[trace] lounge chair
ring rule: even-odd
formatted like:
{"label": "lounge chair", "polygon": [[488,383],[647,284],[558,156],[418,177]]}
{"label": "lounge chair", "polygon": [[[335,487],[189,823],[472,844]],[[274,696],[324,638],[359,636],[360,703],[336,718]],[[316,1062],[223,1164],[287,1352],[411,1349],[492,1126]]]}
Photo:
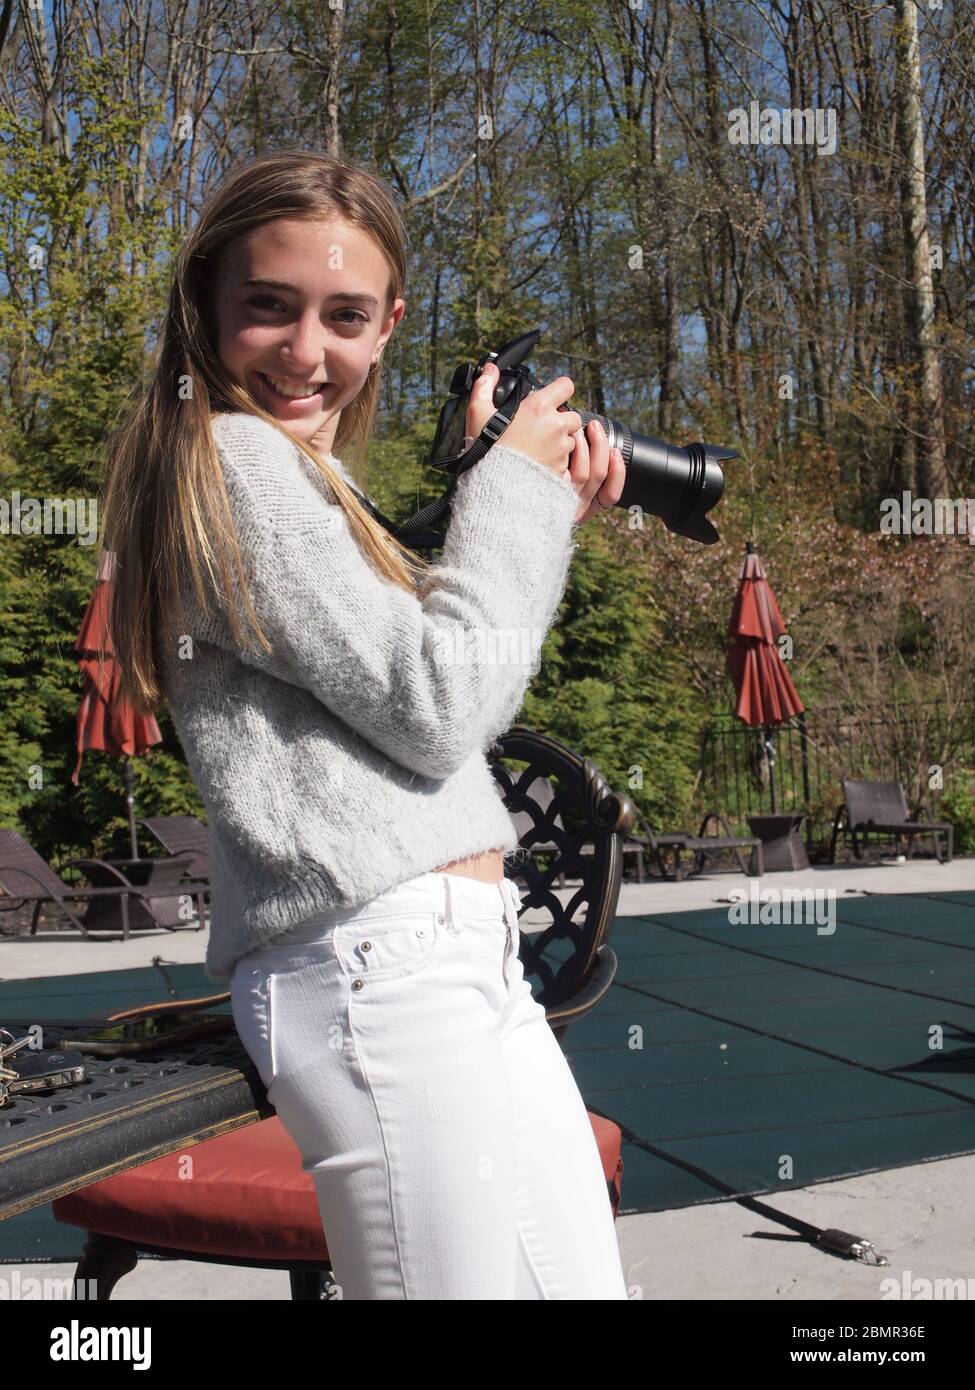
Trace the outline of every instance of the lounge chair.
{"label": "lounge chair", "polygon": [[[68,884],[17,831],[0,828],[0,892],[5,897],[1,910],[16,910],[33,901],[34,907],[29,934],[36,934],[41,909],[45,903],[55,903],[84,936],[101,939],[101,927],[96,937],[86,919],[90,910],[117,904],[121,910],[122,939],[128,939],[130,932],[130,903],[134,904],[138,923],[175,930],[190,928],[199,930],[205,923],[205,896],[210,889],[207,883],[184,882],[144,886],[134,885],[119,868],[99,858],[66,860],[61,869],[96,867],[114,881],[111,887]],[[154,904],[160,900],[171,900],[184,895],[195,897],[198,917],[195,921],[182,921],[177,925],[164,920],[164,914]],[[73,899],[90,905],[83,919],[68,904]]]}
{"label": "lounge chair", "polygon": [[[732,835],[729,823],[719,812],[710,811],[703,817],[697,836],[681,831],[657,834],[643,817],[637,817],[637,824],[644,831],[643,835],[631,833],[625,841],[625,848],[634,847],[639,849],[641,857],[638,861],[638,881],[643,882],[643,854],[650,852],[662,878],[678,882],[702,872],[707,857],[729,850],[735,855],[742,873],[752,874],[751,864],[746,864],[743,853],[746,849],[754,852],[755,875],[760,877],[763,872],[763,858],[762,843],[757,837]],[[685,873],[681,867],[682,853],[694,854],[694,864]],[[714,820],[724,833],[716,835],[706,834],[708,824]],[[664,855],[669,850],[674,856],[673,873],[668,872]]]}
{"label": "lounge chair", "polygon": [[145,827],[172,857],[185,856],[187,860],[187,870],[194,879],[206,880],[209,876],[209,829],[194,816],[182,815],[145,818],[137,822]]}
{"label": "lounge chair", "polygon": [[[910,811],[903,784],[898,781],[872,781],[842,779],[844,802],[835,812],[831,845],[830,862],[834,864],[839,837],[849,835],[855,857],[859,860],[863,858],[861,846],[871,834],[894,840],[898,847],[901,838],[907,838],[907,859],[912,858],[914,838],[918,835],[932,835],[935,856],[940,863],[951,862],[953,855],[953,828],[952,823],[932,820],[928,809],[922,802]],[[947,836],[947,855],[943,856],[940,834]],[[917,819],[923,811],[930,817],[923,821]]]}

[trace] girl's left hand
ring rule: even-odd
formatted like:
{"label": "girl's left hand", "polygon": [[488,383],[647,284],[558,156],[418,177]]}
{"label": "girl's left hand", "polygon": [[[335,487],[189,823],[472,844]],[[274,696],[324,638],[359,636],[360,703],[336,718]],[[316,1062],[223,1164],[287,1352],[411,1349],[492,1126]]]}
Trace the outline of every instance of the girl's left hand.
{"label": "girl's left hand", "polygon": [[580,497],[580,506],[573,524],[577,526],[615,505],[621,497],[626,477],[626,468],[620,450],[615,447],[610,451],[607,435],[597,420],[593,418],[586,427],[572,436],[574,443],[569,469],[569,475]]}

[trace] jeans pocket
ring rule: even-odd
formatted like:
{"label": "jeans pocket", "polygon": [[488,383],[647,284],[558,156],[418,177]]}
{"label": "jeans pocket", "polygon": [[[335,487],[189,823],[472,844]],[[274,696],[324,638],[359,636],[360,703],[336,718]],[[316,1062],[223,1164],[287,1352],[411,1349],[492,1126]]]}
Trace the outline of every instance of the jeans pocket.
{"label": "jeans pocket", "polygon": [[335,954],[348,974],[355,979],[371,982],[407,978],[423,971],[435,960],[443,944],[447,931],[445,913],[432,910],[421,913],[416,912],[374,917],[363,917],[347,923],[338,924],[332,932]]}

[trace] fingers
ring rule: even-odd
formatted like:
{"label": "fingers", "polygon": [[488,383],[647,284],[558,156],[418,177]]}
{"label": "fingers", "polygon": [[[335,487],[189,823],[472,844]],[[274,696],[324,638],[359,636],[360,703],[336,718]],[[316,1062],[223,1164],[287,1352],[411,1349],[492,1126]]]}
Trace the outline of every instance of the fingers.
{"label": "fingers", "polygon": [[[592,418],[584,428],[580,413],[566,408],[566,403],[576,389],[571,377],[561,376],[548,385],[528,393],[517,409],[506,433],[510,447],[525,453],[558,474],[565,472],[568,455],[570,476],[585,511],[598,493],[604,506],[612,506],[622,491],[625,473],[621,458],[612,471],[608,437],[598,419]],[[471,391],[467,409],[464,448],[468,448],[495,412],[494,394],[501,375],[496,363],[486,362]],[[609,479],[609,490],[601,492]]]}
{"label": "fingers", "polygon": [[[561,376],[537,390],[536,394],[547,404],[558,406],[568,401],[575,392],[574,382],[567,376]],[[578,427],[582,425],[580,419]]]}
{"label": "fingers", "polygon": [[597,497],[599,506],[603,509],[611,508],[619,502],[624,488],[626,477],[626,468],[621,450],[617,447],[610,449],[607,474],[603,484],[598,491]]}
{"label": "fingers", "polygon": [[[536,405],[540,407],[555,407],[564,418],[564,426],[573,441],[583,427],[581,417],[577,411],[561,409],[575,392],[574,382],[567,376],[561,376],[546,386],[538,389],[534,394],[536,398]],[[571,441],[567,447],[574,450],[574,445]]]}
{"label": "fingers", "polygon": [[592,420],[585,431],[574,437],[577,441],[570,465],[570,476],[578,485],[580,505],[575,525],[579,525],[615,505],[621,498],[625,482],[626,469],[622,453],[616,446],[610,449],[607,436],[597,420]]}
{"label": "fingers", "polygon": [[485,365],[476,381],[469,397],[465,430],[467,437],[476,437],[495,412],[493,397],[500,375],[498,367],[492,362]]}
{"label": "fingers", "polygon": [[581,501],[590,502],[606,479],[609,466],[609,445],[607,436],[597,420],[589,420],[585,429],[581,428],[572,436],[574,443],[570,464],[570,475],[579,488]]}

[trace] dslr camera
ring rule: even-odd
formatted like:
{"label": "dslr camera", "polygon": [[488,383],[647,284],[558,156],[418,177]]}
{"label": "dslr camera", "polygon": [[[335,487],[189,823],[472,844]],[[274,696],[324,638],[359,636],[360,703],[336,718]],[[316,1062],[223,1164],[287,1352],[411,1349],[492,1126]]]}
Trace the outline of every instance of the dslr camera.
{"label": "dslr camera", "polygon": [[[635,505],[660,518],[671,532],[705,544],[718,542],[719,534],[706,515],[723,496],[724,478],[720,463],[738,457],[735,451],[706,443],[691,443],[684,448],[635,432],[618,420],[578,409],[584,428],[593,417],[601,420],[611,447],[619,447],[626,467],[626,483],[617,505],[626,508]],[[534,330],[481,357],[476,363],[459,365],[451,382],[450,395],[441,410],[430,461],[433,466],[456,477],[477,462],[503,434],[526,395],[544,385],[524,362],[539,340],[540,330]],[[469,395],[485,364],[491,360],[499,367],[500,378],[494,393],[495,414],[472,444],[465,434]]]}

